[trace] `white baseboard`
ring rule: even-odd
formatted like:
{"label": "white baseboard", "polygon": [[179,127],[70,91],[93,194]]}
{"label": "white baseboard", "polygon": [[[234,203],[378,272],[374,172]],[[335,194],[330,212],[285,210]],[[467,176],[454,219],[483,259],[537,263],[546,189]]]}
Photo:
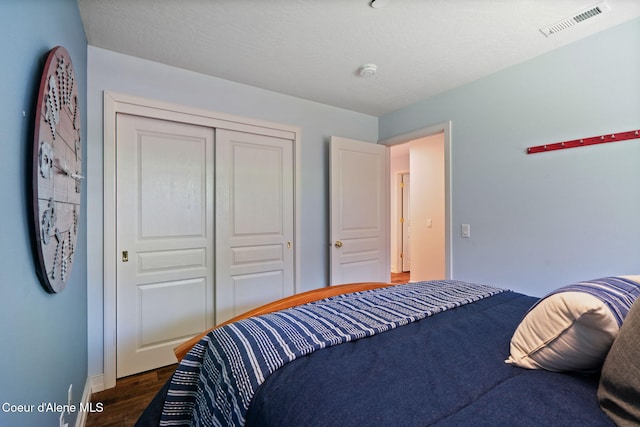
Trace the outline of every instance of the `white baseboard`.
{"label": "white baseboard", "polygon": [[[87,378],[85,384],[81,401],[82,404],[86,405],[91,401],[92,391],[92,378]],[[86,411],[78,411],[76,419],[75,427],[84,427],[86,423],[87,413]]]}
{"label": "white baseboard", "polygon": [[[80,403],[82,404],[84,408],[90,408],[91,399],[93,394],[104,390],[104,375],[100,374],[87,378],[84,388],[82,398]],[[75,427],[85,427],[88,411],[79,409],[77,413]],[[101,413],[102,408],[100,408]]]}

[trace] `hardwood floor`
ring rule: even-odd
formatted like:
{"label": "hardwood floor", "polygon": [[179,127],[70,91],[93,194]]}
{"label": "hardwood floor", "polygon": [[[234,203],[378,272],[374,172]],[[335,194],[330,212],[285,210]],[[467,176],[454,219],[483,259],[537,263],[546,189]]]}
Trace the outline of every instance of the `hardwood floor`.
{"label": "hardwood floor", "polygon": [[[177,365],[172,365],[167,367],[134,375],[117,380],[115,388],[96,393],[92,397],[93,404],[102,403],[104,409],[102,413],[89,413],[85,427],[132,427],[149,403],[164,384],[171,376]],[[410,272],[403,273],[391,273],[391,282],[395,284],[409,283],[410,277]]]}
{"label": "hardwood floor", "polygon": [[141,414],[156,394],[173,373],[177,365],[171,365],[163,368],[134,375],[117,380],[115,388],[96,393],[92,397],[91,401],[95,404],[101,401],[104,409],[102,413],[89,413],[85,427],[130,427],[134,425]]}
{"label": "hardwood floor", "polygon": [[391,283],[398,284],[404,284],[409,282],[410,278],[410,272],[404,272],[400,273],[391,273]]}

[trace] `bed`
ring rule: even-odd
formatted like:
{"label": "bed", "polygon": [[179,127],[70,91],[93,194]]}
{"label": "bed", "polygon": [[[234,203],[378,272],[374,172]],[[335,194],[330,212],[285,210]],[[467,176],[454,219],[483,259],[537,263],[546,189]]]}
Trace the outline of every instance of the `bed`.
{"label": "bed", "polygon": [[[639,422],[640,352],[635,354],[640,327],[640,303],[632,305],[640,294],[640,276],[617,276],[573,284],[540,299],[487,285],[448,280],[413,283],[403,285],[357,284],[312,291],[260,308],[218,327],[176,349],[180,363],[176,371],[147,408],[136,425],[359,426],[562,425],[603,426]],[[553,339],[547,336],[554,316],[561,320]],[[544,317],[542,329],[535,329]]]}

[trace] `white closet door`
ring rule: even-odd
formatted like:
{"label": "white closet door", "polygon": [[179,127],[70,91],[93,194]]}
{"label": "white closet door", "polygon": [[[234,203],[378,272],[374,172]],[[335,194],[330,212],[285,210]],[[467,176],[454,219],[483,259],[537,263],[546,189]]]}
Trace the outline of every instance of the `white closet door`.
{"label": "white closet door", "polygon": [[129,115],[118,114],[117,119],[117,298],[117,378],[175,363],[173,347],[213,325],[214,233],[213,223],[214,183],[214,132],[212,128]]}
{"label": "white closet door", "polygon": [[294,293],[294,259],[293,140],[228,130],[216,129],[216,322],[220,323],[248,310]]}

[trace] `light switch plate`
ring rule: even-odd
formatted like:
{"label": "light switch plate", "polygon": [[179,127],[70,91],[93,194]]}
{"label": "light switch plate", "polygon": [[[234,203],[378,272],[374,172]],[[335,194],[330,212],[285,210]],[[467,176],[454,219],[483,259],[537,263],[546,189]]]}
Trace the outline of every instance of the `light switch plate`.
{"label": "light switch plate", "polygon": [[464,238],[470,238],[470,224],[462,224],[461,227],[461,236]]}

